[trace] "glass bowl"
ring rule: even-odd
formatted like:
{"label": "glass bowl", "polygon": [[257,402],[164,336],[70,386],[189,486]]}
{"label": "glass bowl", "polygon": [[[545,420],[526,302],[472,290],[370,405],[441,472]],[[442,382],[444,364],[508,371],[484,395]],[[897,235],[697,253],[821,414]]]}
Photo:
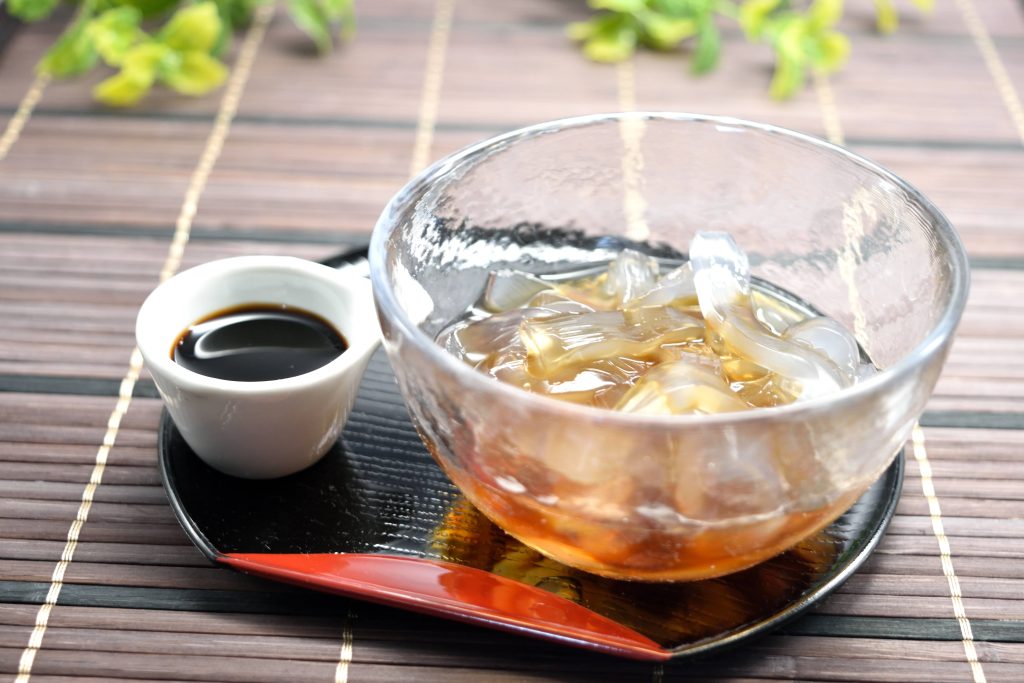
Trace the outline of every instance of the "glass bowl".
{"label": "glass bowl", "polygon": [[[869,161],[821,140],[775,127],[727,118],[665,113],[631,113],[589,116],[546,123],[495,137],[442,159],[414,179],[390,201],[376,225],[370,249],[372,280],[386,348],[414,422],[436,461],[476,507],[507,532],[557,561],[612,578],[655,581],[696,580],[738,571],[779,553],[830,523],[854,502],[891,462],[922,412],[943,365],[966,300],[970,274],[963,246],[947,219],[912,186]],[[641,416],[567,403],[498,382],[454,358],[433,342],[438,332],[475,302],[491,269],[512,268],[542,274],[608,262],[625,247],[672,259],[684,259],[689,240],[697,230],[728,231],[750,257],[753,276],[778,288],[809,310],[828,315],[847,325],[880,372],[838,393],[780,407],[706,416]]]}

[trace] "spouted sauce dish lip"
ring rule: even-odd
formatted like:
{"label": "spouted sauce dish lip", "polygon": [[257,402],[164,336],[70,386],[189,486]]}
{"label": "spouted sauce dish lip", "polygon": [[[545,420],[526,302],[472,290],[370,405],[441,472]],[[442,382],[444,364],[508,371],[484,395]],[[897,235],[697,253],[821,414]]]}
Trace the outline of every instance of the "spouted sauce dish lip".
{"label": "spouted sauce dish lip", "polygon": [[312,312],[294,306],[265,303],[249,303],[216,311],[197,320],[179,334],[171,348],[171,359],[182,367],[198,374],[222,380],[249,382],[271,381],[299,376],[318,369],[338,358],[348,347],[345,337],[330,323]]}

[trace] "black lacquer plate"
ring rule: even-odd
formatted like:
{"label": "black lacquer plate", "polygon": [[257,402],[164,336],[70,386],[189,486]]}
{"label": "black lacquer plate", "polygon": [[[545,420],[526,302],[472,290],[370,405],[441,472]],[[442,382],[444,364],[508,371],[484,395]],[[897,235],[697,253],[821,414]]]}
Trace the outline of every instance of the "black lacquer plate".
{"label": "black lacquer plate", "polygon": [[[469,504],[435,464],[410,421],[386,357],[381,351],[372,359],[342,438],[318,464],[298,474],[271,481],[248,481],[224,475],[207,466],[188,447],[165,412],[158,441],[161,472],[174,511],[191,539],[210,560],[261,576],[634,658],[660,660],[712,651],[768,631],[806,610],[834,590],[866,560],[890,523],[902,486],[904,457],[902,453],[866,493],[831,526],[783,554],[750,569],[718,579],[678,584],[651,584],[617,581],[587,574],[552,561],[502,532]],[[328,261],[334,267],[365,263],[365,249]]]}

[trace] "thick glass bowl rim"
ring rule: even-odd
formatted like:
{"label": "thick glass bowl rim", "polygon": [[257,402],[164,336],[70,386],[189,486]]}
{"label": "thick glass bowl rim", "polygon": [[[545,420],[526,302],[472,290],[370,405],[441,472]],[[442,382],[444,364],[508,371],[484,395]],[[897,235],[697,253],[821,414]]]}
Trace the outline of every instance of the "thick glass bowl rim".
{"label": "thick glass bowl rim", "polygon": [[[645,111],[597,114],[554,120],[518,129],[480,141],[440,159],[413,178],[387,203],[373,230],[369,250],[369,262],[374,294],[381,314],[401,331],[408,341],[445,371],[474,389],[540,410],[561,412],[568,416],[630,426],[644,425],[672,428],[721,425],[764,421],[798,420],[812,413],[839,411],[865,396],[884,392],[913,380],[911,376],[954,334],[966,304],[969,287],[969,262],[964,246],[952,225],[939,209],[916,188],[889,170],[846,149],[821,139],[782,127],[729,117],[686,113]],[[443,180],[453,172],[490,151],[506,147],[516,142],[564,130],[618,122],[630,119],[669,121],[714,125],[718,132],[749,132],[783,137],[834,156],[838,162],[855,165],[898,187],[927,215],[939,240],[949,254],[952,272],[951,295],[948,305],[923,340],[900,360],[869,378],[832,394],[782,406],[710,415],[688,415],[666,416],[632,414],[562,401],[503,383],[476,370],[445,351],[406,315],[386,277],[387,243],[397,224],[392,218],[423,194],[423,190]]]}

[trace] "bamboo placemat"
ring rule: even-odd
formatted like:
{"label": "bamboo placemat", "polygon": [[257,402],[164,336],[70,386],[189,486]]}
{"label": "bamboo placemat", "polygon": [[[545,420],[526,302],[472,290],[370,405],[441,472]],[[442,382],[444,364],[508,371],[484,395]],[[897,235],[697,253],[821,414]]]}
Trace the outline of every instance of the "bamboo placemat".
{"label": "bamboo placemat", "polygon": [[[645,54],[623,68],[588,64],[562,35],[565,22],[587,15],[583,0],[392,0],[360,3],[357,39],[323,60],[311,59],[284,14],[265,11],[234,47],[232,81],[221,93],[196,100],[159,95],[129,112],[112,112],[90,104],[91,80],[51,83],[34,76],[33,65],[61,28],[61,19],[8,32],[0,59],[0,579],[0,676],[19,681],[157,680],[228,681],[625,681],[710,680],[1024,681],[1024,221],[1024,9],[1015,0],[939,0],[930,19],[907,18],[895,37],[871,34],[871,2],[849,0],[845,26],[854,36],[854,56],[847,70],[782,105],[766,99],[769,56],[728,33],[721,69],[706,78],[690,78],[678,57]],[[134,313],[148,291],[175,269],[230,255],[274,252],[321,259],[365,238],[383,204],[413,171],[449,151],[503,129],[563,116],[624,108],[659,109],[724,114],[776,123],[844,143],[908,178],[947,212],[966,242],[974,265],[972,296],[952,355],[917,436],[897,517],[873,559],[827,602],[783,631],[725,655],[658,666],[621,661],[362,603],[290,589],[210,567],[178,528],[159,485],[155,446],[161,404],[133,349]]]}

